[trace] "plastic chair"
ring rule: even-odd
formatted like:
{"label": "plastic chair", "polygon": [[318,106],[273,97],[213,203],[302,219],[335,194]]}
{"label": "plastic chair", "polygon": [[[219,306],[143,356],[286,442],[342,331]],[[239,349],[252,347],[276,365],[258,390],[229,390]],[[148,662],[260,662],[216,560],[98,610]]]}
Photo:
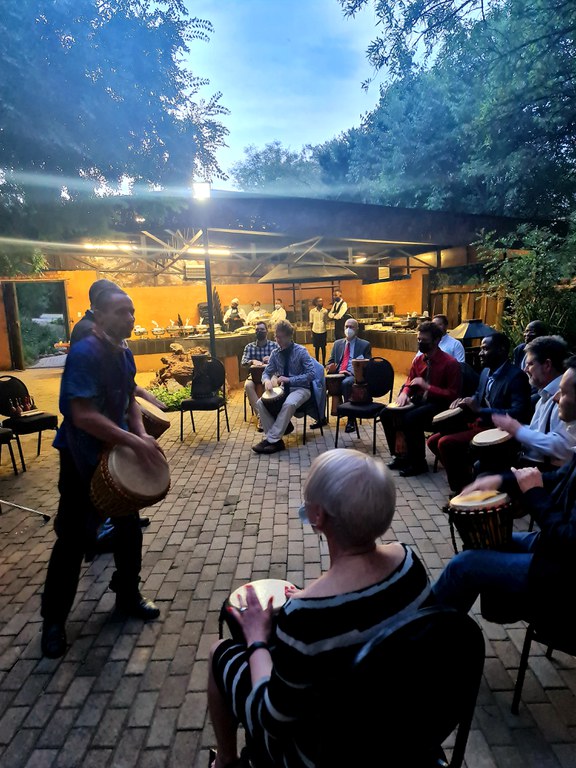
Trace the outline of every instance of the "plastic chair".
{"label": "plastic chair", "polygon": [[10,417],[3,420],[1,426],[12,431],[17,444],[23,471],[26,471],[26,467],[19,435],[38,434],[37,449],[37,455],[40,455],[42,432],[49,429],[58,430],[58,419],[57,415],[42,411],[29,416],[14,416],[11,404],[18,400],[22,402],[31,397],[26,384],[16,377],[7,375],[0,377],[0,413]]}
{"label": "plastic chair", "polygon": [[196,432],[193,411],[216,411],[217,415],[217,440],[220,441],[220,417],[221,411],[224,411],[226,421],[227,431],[230,432],[229,422],[227,410],[225,383],[226,378],[224,365],[217,359],[212,358],[205,363],[207,375],[209,376],[212,389],[212,395],[208,397],[194,398],[193,393],[194,381],[192,381],[191,393],[192,397],[182,401],[180,408],[180,440],[183,441],[183,426],[184,412],[190,412],[192,429],[194,433]]}
{"label": "plastic chair", "polygon": [[[394,384],[394,369],[388,361],[381,357],[373,357],[366,366],[364,374],[369,394],[374,398],[388,396],[391,403]],[[359,439],[358,419],[373,419],[373,454],[376,454],[376,426],[378,418],[386,404],[381,402],[373,402],[365,404],[358,404],[346,402],[337,407],[337,419],[335,441],[335,448],[338,448],[340,421],[342,417],[348,417],[356,420],[356,434]]]}
{"label": "plastic chair", "polygon": [[1,453],[3,445],[7,445],[9,451],[14,473],[16,476],[18,473],[15,458],[12,446],[12,441],[15,437],[11,429],[0,428],[0,463],[1,461]]}
{"label": "plastic chair", "polygon": [[[443,765],[459,768],[463,762],[485,660],[485,644],[481,629],[469,615],[445,607],[430,607],[391,620],[378,635],[361,649],[350,671],[334,682],[334,691],[324,691],[316,709],[320,722],[317,729],[321,739],[319,768],[348,768],[352,766],[404,766],[411,768],[428,768]],[[441,744],[456,730],[452,761],[445,763]]]}

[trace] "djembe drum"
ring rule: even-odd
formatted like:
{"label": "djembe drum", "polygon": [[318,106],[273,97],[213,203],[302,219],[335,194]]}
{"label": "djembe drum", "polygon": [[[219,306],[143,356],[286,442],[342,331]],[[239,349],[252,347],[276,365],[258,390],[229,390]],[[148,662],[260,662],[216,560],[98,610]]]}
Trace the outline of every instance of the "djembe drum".
{"label": "djembe drum", "polygon": [[463,409],[459,407],[455,407],[436,414],[432,420],[432,428],[436,433],[440,433],[444,435],[452,434],[464,431],[468,429],[468,421]]}
{"label": "djembe drum", "polygon": [[282,386],[277,386],[262,392],[261,401],[273,418],[276,419],[287,396]]}
{"label": "djembe drum", "polygon": [[365,377],[364,372],[367,365],[370,361],[366,358],[355,358],[351,360],[354,377],[354,382],[352,385],[350,396],[350,402],[358,404],[366,403],[370,403],[372,400]]}
{"label": "djembe drum", "polygon": [[494,428],[481,431],[472,437],[471,446],[474,457],[480,464],[480,471],[485,472],[491,471],[498,472],[508,469],[515,464],[519,452],[520,444],[506,431],[498,428]]}
{"label": "djembe drum", "polygon": [[250,365],[250,376],[254,384],[255,391],[258,398],[260,398],[264,391],[264,386],[262,382],[262,375],[265,368],[265,365],[255,361]]}
{"label": "djembe drum", "polygon": [[143,508],[153,505],[166,497],[170,487],[170,471],[166,460],[159,452],[159,461],[155,472],[143,466],[132,448],[124,445],[117,445],[104,452],[91,480],[90,499],[103,518],[126,516],[137,513]]}
{"label": "djembe drum", "polygon": [[241,628],[233,613],[228,610],[231,606],[243,610],[246,603],[245,596],[246,586],[251,585],[254,589],[262,607],[266,608],[271,597],[273,601],[272,605],[274,615],[276,617],[287,600],[286,589],[295,589],[296,587],[290,582],[278,579],[262,579],[250,582],[234,590],[224,602],[221,609],[219,621],[219,635],[222,640],[224,633],[224,624],[228,627],[232,638],[240,642],[246,642]]}
{"label": "djembe drum", "polygon": [[332,416],[337,416],[337,412],[338,406],[343,402],[342,391],[342,382],[347,374],[341,373],[326,373],[326,386],[327,394],[331,396],[331,410],[330,412]]}
{"label": "djembe drum", "polygon": [[171,423],[164,412],[152,403],[137,395],[135,399],[139,406],[142,414],[142,418],[145,430],[148,434],[157,439],[170,427]]}
{"label": "djembe drum", "polygon": [[393,416],[392,421],[395,431],[395,454],[401,456],[405,454],[407,449],[403,428],[403,419],[402,417],[405,412],[415,407],[413,403],[410,401],[404,405],[399,405],[394,402],[390,403],[386,406],[386,410],[390,412]]}
{"label": "djembe drum", "polygon": [[512,536],[513,520],[515,516],[514,506],[510,498],[507,494],[496,491],[476,491],[469,494],[461,494],[452,498],[445,510],[448,514],[454,551],[458,553],[454,529],[459,533],[464,549],[504,549],[510,543]]}

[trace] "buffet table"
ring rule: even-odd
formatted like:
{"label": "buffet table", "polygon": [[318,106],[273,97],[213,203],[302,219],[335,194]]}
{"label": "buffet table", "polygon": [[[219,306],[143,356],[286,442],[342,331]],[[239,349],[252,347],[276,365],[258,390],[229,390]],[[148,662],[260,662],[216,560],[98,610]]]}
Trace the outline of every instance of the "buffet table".
{"label": "buffet table", "polygon": [[407,375],[414,357],[418,351],[417,332],[413,331],[369,330],[365,330],[360,336],[370,342],[373,356],[381,356],[389,361],[397,375]]}

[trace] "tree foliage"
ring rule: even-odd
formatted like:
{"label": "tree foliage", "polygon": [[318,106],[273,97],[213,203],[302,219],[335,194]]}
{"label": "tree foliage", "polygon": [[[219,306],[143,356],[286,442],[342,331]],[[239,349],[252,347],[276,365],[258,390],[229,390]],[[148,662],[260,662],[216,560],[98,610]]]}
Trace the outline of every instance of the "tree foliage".
{"label": "tree foliage", "polygon": [[303,147],[299,152],[283,146],[280,141],[274,141],[259,149],[252,144],[244,149],[244,159],[232,166],[231,173],[237,187],[245,191],[275,194],[312,196],[318,194],[320,185],[320,169],[310,147]]}
{"label": "tree foliage", "polygon": [[199,89],[208,82],[194,74],[184,61],[194,40],[207,40],[212,26],[206,21],[189,17],[183,0],[3,0],[0,21],[0,169],[18,172],[17,183],[26,187],[33,173],[53,174],[57,177],[77,177],[79,173],[98,181],[103,177],[113,183],[124,175],[156,184],[187,182],[194,172],[219,176],[216,150],[223,145],[227,131],[217,120],[226,110],[221,106],[219,93],[206,100],[197,98]]}
{"label": "tree foliage", "polygon": [[576,272],[576,219],[567,236],[563,237],[553,232],[549,228],[522,226],[514,233],[505,239],[496,239],[492,232],[485,234],[477,244],[479,257],[484,267],[488,288],[493,296],[504,296],[506,300],[502,321],[503,329],[515,343],[521,342],[523,329],[530,321],[538,319],[546,323],[550,333],[559,333],[573,346],[576,342],[576,293],[563,286]]}

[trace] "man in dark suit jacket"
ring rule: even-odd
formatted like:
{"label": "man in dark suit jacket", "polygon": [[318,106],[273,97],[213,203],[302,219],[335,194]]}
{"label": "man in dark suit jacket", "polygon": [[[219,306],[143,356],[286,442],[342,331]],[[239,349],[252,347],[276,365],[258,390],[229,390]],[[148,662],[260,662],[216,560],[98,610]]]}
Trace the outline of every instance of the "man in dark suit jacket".
{"label": "man in dark suit jacket", "polygon": [[[432,588],[438,601],[464,611],[469,611],[479,594],[497,597],[501,611],[510,613],[506,621],[511,623],[520,619],[544,622],[546,627],[560,639],[564,632],[574,632],[570,613],[576,582],[576,455],[560,469],[542,474],[535,468],[514,469],[508,472],[478,478],[466,491],[500,490],[512,495],[522,494],[521,507],[534,518],[540,530],[536,532],[515,533],[506,551],[484,550],[466,550],[452,559]],[[567,361],[567,369],[560,381],[559,416],[568,426],[576,421],[576,356]]]}
{"label": "man in dark suit jacket", "polygon": [[468,429],[453,434],[443,435],[438,432],[429,438],[427,444],[430,449],[439,459],[446,470],[448,482],[453,493],[458,493],[472,481],[474,472],[470,444],[473,437],[481,431],[493,427],[491,416],[494,413],[506,414],[524,424],[529,423],[532,415],[531,390],[527,374],[512,364],[508,358],[510,347],[509,339],[503,333],[496,333],[482,340],[479,357],[483,366],[475,396],[456,399],[450,407],[461,407],[470,414]]}
{"label": "man in dark suit jacket", "polygon": [[542,321],[536,320],[529,323],[528,324],[523,332],[524,342],[516,346],[513,352],[513,356],[512,361],[514,365],[523,370],[523,365],[525,354],[525,346],[538,337],[547,335],[547,329],[545,325]]}
{"label": "man in dark suit jacket", "polygon": [[[345,323],[344,330],[344,338],[335,340],[326,368],[328,373],[344,373],[345,377],[342,382],[342,394],[344,401],[349,401],[354,379],[352,360],[362,358],[367,359],[371,358],[371,344],[367,341],[357,337],[359,327],[358,322],[352,318],[348,318]],[[345,429],[347,433],[355,431],[356,427],[355,420],[349,418]],[[311,428],[315,428],[320,425],[313,424]]]}

